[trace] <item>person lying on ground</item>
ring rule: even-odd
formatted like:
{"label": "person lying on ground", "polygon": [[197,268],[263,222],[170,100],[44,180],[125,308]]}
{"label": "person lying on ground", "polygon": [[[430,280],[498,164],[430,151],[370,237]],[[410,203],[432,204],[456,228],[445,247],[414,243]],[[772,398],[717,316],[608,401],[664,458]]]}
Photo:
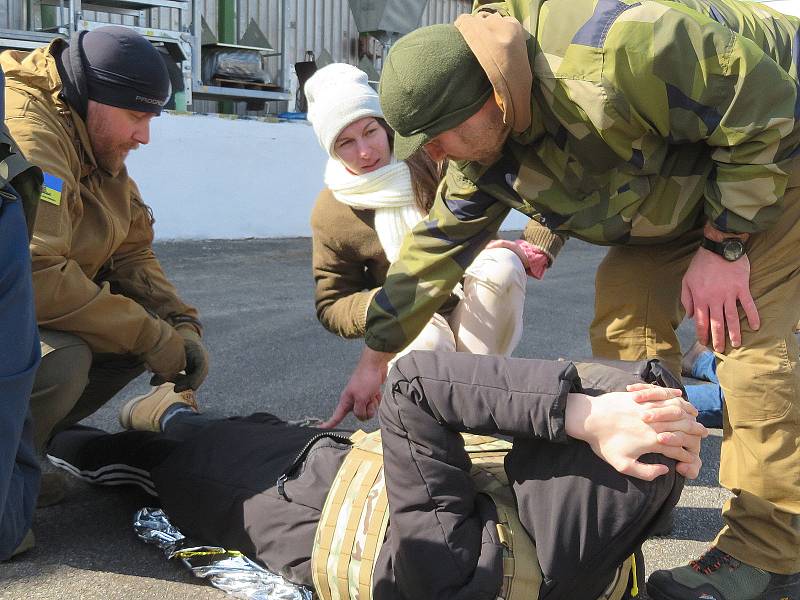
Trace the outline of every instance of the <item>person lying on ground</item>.
{"label": "person lying on ground", "polygon": [[684,479],[698,476],[700,441],[707,433],[677,388],[660,386],[678,382],[655,361],[640,364],[635,374],[612,366],[416,350],[396,361],[380,404],[380,432],[368,434],[293,426],[268,413],[227,419],[207,419],[175,394],[132,402],[122,410],[122,424],[132,430],[114,434],[79,426],[56,435],[48,453],[52,462],[89,481],[117,485],[125,479],[157,495],[174,525],[194,539],[242,551],[293,582],[312,587],[320,597],[352,597],[348,589],[358,589],[360,598],[512,599],[527,598],[586,600],[629,597],[642,582],[641,544],[679,499]]}

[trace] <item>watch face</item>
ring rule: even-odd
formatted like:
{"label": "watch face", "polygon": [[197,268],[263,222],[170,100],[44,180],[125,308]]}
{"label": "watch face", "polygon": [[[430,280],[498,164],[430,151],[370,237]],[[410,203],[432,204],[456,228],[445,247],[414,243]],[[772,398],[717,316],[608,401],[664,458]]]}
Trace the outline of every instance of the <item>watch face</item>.
{"label": "watch face", "polygon": [[739,239],[730,239],[722,241],[723,250],[722,254],[725,259],[729,261],[734,261],[742,257],[744,253],[744,245]]}

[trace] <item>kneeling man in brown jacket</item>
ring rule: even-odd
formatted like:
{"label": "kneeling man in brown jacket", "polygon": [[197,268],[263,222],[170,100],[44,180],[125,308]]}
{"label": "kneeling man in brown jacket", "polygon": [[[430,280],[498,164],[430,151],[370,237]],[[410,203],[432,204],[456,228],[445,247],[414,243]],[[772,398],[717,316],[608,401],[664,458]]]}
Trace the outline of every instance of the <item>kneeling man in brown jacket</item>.
{"label": "kneeling man in brown jacket", "polygon": [[44,183],[31,246],[34,292],[43,359],[36,378],[31,401],[37,447],[41,450],[53,434],[93,413],[145,369],[155,373],[157,382],[174,381],[176,390],[197,389],[207,374],[207,355],[200,340],[202,329],[196,309],[182,301],[165,275],[153,251],[153,217],[124,166],[128,152],[149,141],[149,121],[160,113],[171,93],[169,77],[160,55],[146,39],[127,28],[111,26],[77,33],[69,42],[57,38],[49,46],[29,52],[7,51],[0,55],[0,64],[6,76],[5,121],[26,158],[44,171]]}

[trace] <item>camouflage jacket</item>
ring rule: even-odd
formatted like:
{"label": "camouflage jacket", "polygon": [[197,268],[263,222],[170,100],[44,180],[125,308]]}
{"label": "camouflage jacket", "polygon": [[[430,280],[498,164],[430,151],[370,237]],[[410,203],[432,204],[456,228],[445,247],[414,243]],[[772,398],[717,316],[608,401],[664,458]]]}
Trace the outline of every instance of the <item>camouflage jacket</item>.
{"label": "camouflage jacket", "polygon": [[644,244],[669,240],[699,225],[705,214],[720,230],[758,233],[779,219],[790,163],[800,144],[800,89],[798,85],[800,21],[760,5],[732,0],[643,0],[513,0],[491,3],[476,1],[476,10],[492,10],[519,20],[530,35],[527,48],[533,75],[532,105],[533,121],[528,130],[510,135],[501,159],[489,167],[467,162],[452,163],[427,221],[416,227],[368,310],[366,342],[374,350],[396,352],[413,339],[488,237],[493,234],[512,207],[542,222],[551,230],[598,244]]}

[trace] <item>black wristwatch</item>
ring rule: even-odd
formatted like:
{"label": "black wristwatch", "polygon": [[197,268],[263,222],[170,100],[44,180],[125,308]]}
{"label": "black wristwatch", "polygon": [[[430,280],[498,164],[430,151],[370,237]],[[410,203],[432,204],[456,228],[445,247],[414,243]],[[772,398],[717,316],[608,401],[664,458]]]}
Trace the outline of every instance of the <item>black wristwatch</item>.
{"label": "black wristwatch", "polygon": [[723,239],[721,242],[716,242],[706,237],[704,237],[701,243],[702,247],[715,253],[721,256],[726,260],[732,262],[737,260],[745,255],[745,247],[743,242],[738,238],[732,237]]}

